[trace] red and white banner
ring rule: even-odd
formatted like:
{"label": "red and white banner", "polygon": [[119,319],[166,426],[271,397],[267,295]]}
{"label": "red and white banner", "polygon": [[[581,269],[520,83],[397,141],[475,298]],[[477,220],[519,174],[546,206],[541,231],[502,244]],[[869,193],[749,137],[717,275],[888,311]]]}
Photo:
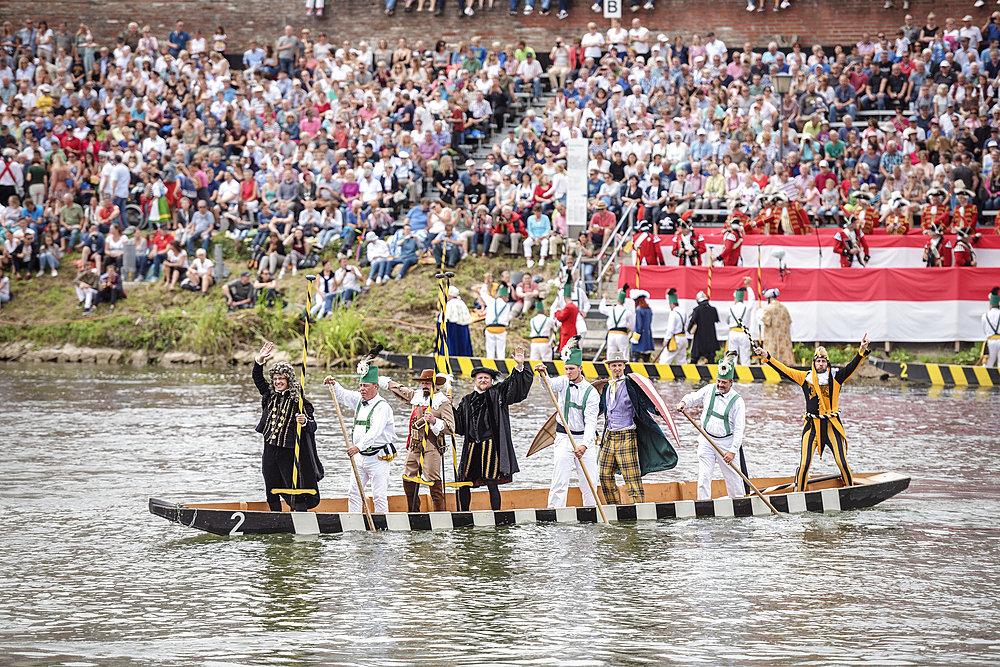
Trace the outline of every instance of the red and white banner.
{"label": "red and white banner", "polygon": [[762,304],[761,288],[776,287],[792,319],[792,337],[794,341],[855,342],[866,332],[873,341],[911,342],[983,341],[981,316],[988,308],[988,295],[993,286],[1000,286],[1000,268],[879,269],[875,268],[825,269],[794,269],[781,276],[778,269],[762,268],[759,279],[756,267],[712,267],[710,284],[708,267],[637,267],[622,266],[618,286],[626,284],[650,292],[655,336],[662,337],[669,308],[666,299],[667,289],[677,288],[681,310],[688,317],[696,304],[695,297],[699,291],[705,291],[719,314],[718,340],[728,338],[727,316],[736,289],[743,286],[744,277],[749,276],[756,296]]}
{"label": "red and white banner", "polygon": [[[755,234],[745,235],[741,251],[743,266],[757,268],[759,243],[760,266],[779,268],[779,260],[773,255],[776,250],[784,251],[783,263],[786,268],[840,268],[840,257],[834,251],[834,236],[838,230],[834,228],[824,228],[811,235],[800,236]],[[871,250],[870,268],[924,268],[923,250],[929,239],[919,231],[912,231],[902,236],[888,235],[880,230],[865,236]],[[1000,235],[995,234],[993,228],[981,228],[983,238],[974,246],[978,267],[1000,267]],[[724,246],[721,227],[695,228],[695,233],[701,233],[714,259],[718,258]],[[660,235],[661,252],[667,266],[677,266],[679,261],[672,254],[672,235]],[[953,246],[957,237],[948,234],[947,239]],[[708,264],[708,254],[702,257],[703,264]]]}

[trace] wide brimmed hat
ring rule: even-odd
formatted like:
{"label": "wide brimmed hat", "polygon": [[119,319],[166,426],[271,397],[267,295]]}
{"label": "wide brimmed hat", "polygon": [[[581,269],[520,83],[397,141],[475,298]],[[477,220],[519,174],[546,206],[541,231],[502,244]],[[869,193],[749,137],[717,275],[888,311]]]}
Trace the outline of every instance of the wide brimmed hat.
{"label": "wide brimmed hat", "polygon": [[764,290],[763,294],[764,298],[776,298],[779,296],[780,292],[778,288],[769,288]]}
{"label": "wide brimmed hat", "polygon": [[413,376],[412,379],[420,381],[429,381],[434,380],[435,385],[439,386],[444,385],[447,381],[445,377],[436,374],[433,369],[423,369],[420,373]]}
{"label": "wide brimmed hat", "polygon": [[954,181],[954,193],[957,195],[964,195],[969,197],[973,197],[975,196],[973,192],[967,189],[966,185],[962,179],[957,179],[959,180]]}
{"label": "wide brimmed hat", "polygon": [[650,298],[650,295],[648,291],[639,289],[631,289],[629,296],[634,300],[641,298]]}
{"label": "wide brimmed hat", "polygon": [[928,190],[928,197],[936,196],[939,197],[947,197],[948,194],[947,191],[942,188],[938,187],[933,187]]}
{"label": "wide brimmed hat", "polygon": [[923,234],[928,235],[932,234],[936,234],[943,235],[944,231],[942,225],[936,223],[932,223],[928,228],[924,229]]}
{"label": "wide brimmed hat", "polygon": [[613,352],[609,352],[605,362],[609,364],[616,362],[628,363],[628,360],[624,352],[618,351],[617,350]]}
{"label": "wide brimmed hat", "polygon": [[470,374],[473,378],[479,374],[484,373],[489,374],[495,380],[500,374],[499,370],[490,368],[482,366],[478,366],[473,368]]}
{"label": "wide brimmed hat", "polygon": [[859,200],[864,199],[862,200],[870,201],[874,199],[874,194],[869,191],[868,184],[863,184],[860,189],[851,192],[851,197]]}

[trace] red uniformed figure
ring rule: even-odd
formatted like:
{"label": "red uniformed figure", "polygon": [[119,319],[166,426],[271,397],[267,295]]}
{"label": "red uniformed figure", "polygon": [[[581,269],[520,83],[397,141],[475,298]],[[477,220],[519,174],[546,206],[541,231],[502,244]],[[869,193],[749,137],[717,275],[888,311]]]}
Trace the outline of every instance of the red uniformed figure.
{"label": "red uniformed figure", "polygon": [[787,208],[792,231],[791,233],[795,235],[808,235],[812,233],[813,229],[808,214],[803,206],[798,202],[789,202]]}
{"label": "red uniformed figure", "polygon": [[923,258],[927,267],[947,267],[952,265],[952,247],[950,241],[944,238],[944,229],[941,225],[933,224],[928,229],[924,230],[924,234],[931,237],[925,247]]}
{"label": "red uniformed figure", "polygon": [[753,219],[751,227],[752,231],[748,228],[747,233],[756,233],[769,234],[778,233],[774,221],[774,202],[771,194],[761,195],[760,202],[762,207],[758,213]]}
{"label": "red uniformed figure", "polygon": [[975,233],[973,228],[967,227],[959,227],[954,230],[957,235],[957,239],[953,249],[953,255],[954,265],[960,267],[975,267],[977,264],[973,246],[978,243],[982,236],[980,233]]}
{"label": "red uniformed figure", "polygon": [[892,235],[905,235],[909,230],[912,224],[910,209],[910,203],[904,199],[901,193],[897,191],[892,193],[888,203],[889,209],[889,213],[886,219],[886,233]]}
{"label": "red uniformed figure", "polygon": [[702,265],[701,257],[707,249],[703,236],[692,231],[691,223],[686,220],[681,222],[679,231],[673,238],[673,255],[677,257],[681,266],[688,265]]}
{"label": "red uniformed figure", "polygon": [[968,228],[975,230],[978,223],[978,210],[975,204],[969,203],[974,194],[964,187],[964,183],[960,180],[955,181],[955,193],[958,201],[958,205],[954,210],[951,217],[951,229],[955,230],[959,228]]}
{"label": "red uniformed figure", "polygon": [[728,222],[726,230],[723,235],[724,247],[720,255],[723,266],[737,266],[741,264],[741,252],[743,240],[742,226],[738,217],[731,216]]}
{"label": "red uniformed figure", "polygon": [[932,224],[936,224],[940,226],[942,230],[948,231],[951,226],[951,211],[945,202],[948,196],[947,192],[941,188],[937,187],[932,187],[928,192],[928,199],[929,203],[923,206],[921,213],[921,226],[922,230],[929,230]]}
{"label": "red uniformed figure", "polygon": [[849,268],[853,266],[866,266],[870,256],[870,250],[864,232],[858,229],[856,220],[852,217],[844,221],[843,228],[836,233],[834,239],[834,252],[840,256],[840,263],[842,268]]}
{"label": "red uniformed figure", "polygon": [[851,193],[851,197],[855,198],[856,202],[856,206],[852,215],[857,224],[857,229],[864,234],[871,234],[873,230],[879,223],[878,211],[872,208],[871,203],[874,198],[874,196],[864,184],[861,189]]}
{"label": "red uniformed figure", "polygon": [[636,254],[635,259],[636,265],[648,265],[653,266],[666,265],[660,249],[660,243],[661,239],[658,234],[658,225],[644,220],[639,227],[640,233],[636,235],[633,241],[633,248]]}

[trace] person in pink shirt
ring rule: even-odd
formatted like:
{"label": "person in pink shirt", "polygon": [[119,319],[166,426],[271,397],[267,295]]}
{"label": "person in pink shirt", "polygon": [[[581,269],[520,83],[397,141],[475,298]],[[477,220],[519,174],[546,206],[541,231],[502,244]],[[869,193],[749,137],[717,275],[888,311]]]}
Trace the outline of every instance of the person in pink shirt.
{"label": "person in pink shirt", "polygon": [[314,138],[320,127],[321,123],[317,117],[314,109],[306,109],[305,116],[300,122],[300,135],[307,135]]}

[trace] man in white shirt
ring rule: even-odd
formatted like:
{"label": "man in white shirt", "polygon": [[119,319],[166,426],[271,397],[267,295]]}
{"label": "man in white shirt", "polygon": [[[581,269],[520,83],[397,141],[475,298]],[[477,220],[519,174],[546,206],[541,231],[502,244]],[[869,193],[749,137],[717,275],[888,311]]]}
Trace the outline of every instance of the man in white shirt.
{"label": "man in white shirt", "polygon": [[745,276],[744,281],[745,286],[738,289],[734,292],[735,303],[729,308],[727,315],[727,322],[730,329],[727,344],[727,352],[737,353],[740,365],[749,365],[751,356],[750,341],[743,329],[741,324],[749,330],[754,326],[755,306],[753,290],[750,286],[750,278]]}
{"label": "man in white shirt", "polygon": [[110,173],[111,194],[114,205],[118,207],[120,214],[120,223],[123,231],[128,225],[126,217],[126,205],[130,190],[130,181],[131,173],[127,165],[123,163],[122,154],[116,154],[114,158],[114,165]]}
{"label": "man in white shirt", "polygon": [[542,94],[541,81],[543,70],[541,65],[534,56],[533,51],[528,51],[525,60],[518,65],[515,75],[515,92],[520,92],[523,85],[530,82],[533,87],[533,98],[540,99]]}
{"label": "man in white shirt", "polygon": [[[387,493],[391,460],[396,456],[393,411],[389,403],[378,394],[379,386],[378,368],[363,360],[359,366],[359,391],[347,390],[330,375],[325,378],[324,383],[333,386],[336,400],[354,411],[354,420],[349,432],[352,444],[346,451],[354,460],[362,486],[371,482],[375,513],[383,514],[388,512]],[[356,478],[352,474],[348,496],[349,513],[363,512],[361,495]]]}
{"label": "man in white shirt", "polygon": [[367,209],[376,204],[383,190],[381,183],[373,177],[373,164],[367,161],[363,166],[363,176],[359,183],[359,187],[362,203]]}
{"label": "man in white shirt", "polygon": [[512,307],[509,301],[509,288],[505,285],[501,284],[498,290],[496,299],[487,292],[488,286],[485,282],[479,290],[478,296],[486,308],[485,346],[486,350],[485,359],[506,359],[506,346],[507,328],[512,316]]}
{"label": "man in white shirt", "polygon": [[634,314],[625,304],[627,292],[627,285],[619,291],[616,304],[609,304],[606,294],[602,296],[598,309],[601,314],[606,316],[607,336],[607,351],[609,356],[616,352],[625,355],[626,360],[629,356],[629,348],[630,334],[633,329]]}
{"label": "man in white shirt", "polygon": [[698,500],[712,500],[712,478],[716,462],[720,467],[726,484],[727,494],[731,499],[745,496],[747,490],[742,479],[732,465],[736,465],[749,477],[742,448],[742,441],[745,429],[745,403],[741,396],[732,389],[736,361],[734,353],[727,353],[725,359],[719,364],[716,382],[684,396],[678,406],[679,411],[702,404],[701,426],[725,455],[720,455],[704,436],[699,436],[699,467]]}
{"label": "man in white shirt", "polygon": [[149,155],[151,151],[156,151],[158,155],[163,156],[167,150],[167,144],[163,137],[159,136],[156,128],[149,128],[149,136],[142,142],[142,152],[145,156]]}
{"label": "man in white shirt", "polygon": [[629,31],[629,40],[632,47],[637,55],[647,56],[649,53],[649,30],[642,26],[639,17],[632,20],[632,27]]}
{"label": "man in white shirt", "polygon": [[711,62],[714,55],[720,55],[722,63],[726,62],[727,48],[725,44],[715,36],[715,33],[711,31],[707,33],[707,37],[712,38],[705,45],[705,49],[708,56],[708,61]]}
{"label": "man in white shirt", "polygon": [[223,181],[219,186],[218,195],[218,203],[222,212],[230,211],[235,212],[239,203],[241,188],[241,184],[235,180],[232,172],[228,170],[224,172]]}
{"label": "man in white shirt", "polygon": [[669,311],[667,315],[667,323],[664,338],[665,344],[658,360],[658,364],[684,364],[687,360],[686,354],[688,343],[685,333],[685,317],[679,306],[678,296],[675,288],[669,288],[668,295]]}

